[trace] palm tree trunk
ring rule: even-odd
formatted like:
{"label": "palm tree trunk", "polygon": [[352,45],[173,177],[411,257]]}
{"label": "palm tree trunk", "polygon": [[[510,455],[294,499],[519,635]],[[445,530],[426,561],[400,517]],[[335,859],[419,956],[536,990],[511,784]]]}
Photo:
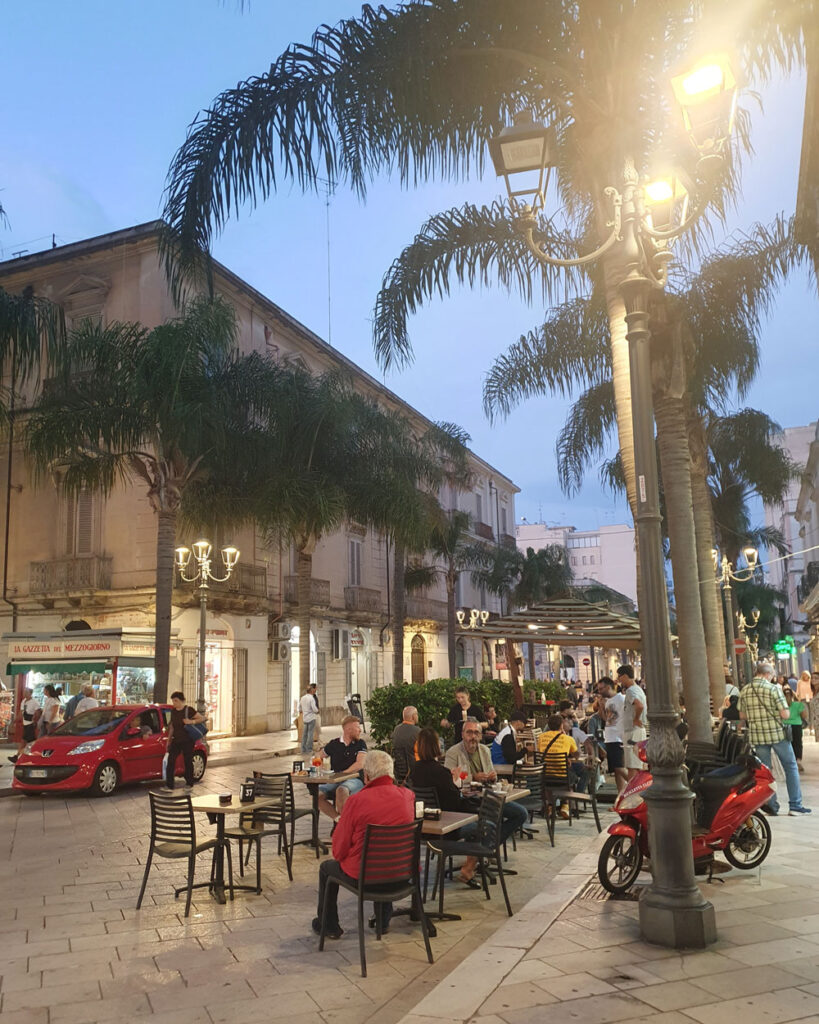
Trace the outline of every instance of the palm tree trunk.
{"label": "palm tree trunk", "polygon": [[176,509],[160,508],[157,512],[156,584],[155,615],[155,673],[154,702],[163,703],[167,701],[170,666],[170,652],[173,586],[174,582],[174,561],[176,534],[175,529]]}
{"label": "palm tree trunk", "polygon": [[448,571],[446,575],[447,607],[447,639],[449,674],[450,679],[456,679],[456,642],[455,633],[456,629],[455,588],[455,580],[456,574],[452,571]]}
{"label": "palm tree trunk", "polygon": [[703,425],[701,419],[690,411],[688,417],[689,449],[692,461],[691,480],[697,548],[697,564],[700,583],[700,591],[712,708],[715,715],[719,716],[725,695],[725,673],[724,669],[726,648],[721,596],[717,584],[711,582],[715,575],[712,552],[715,545],[713,513],[707,479],[707,466]]}
{"label": "palm tree trunk", "polygon": [[299,628],[299,695],[305,694],[311,680],[310,673],[310,642],[311,608],[312,552],[300,547],[297,553],[297,598],[298,608],[297,617]]}
{"label": "palm tree trunk", "polygon": [[400,685],[404,680],[404,635],[406,612],[405,567],[406,554],[405,546],[396,540],[394,547],[393,602],[393,685]]}
{"label": "palm tree trunk", "polygon": [[522,687],[521,687],[519,670],[515,656],[515,649],[513,641],[507,637],[506,641],[507,655],[507,663],[509,667],[511,684],[513,689],[514,700],[514,704],[516,708],[522,707],[524,701]]}
{"label": "palm tree trunk", "polygon": [[656,388],[655,393],[655,415],[665,498],[666,521],[671,548],[671,558],[677,614],[682,682],[690,740],[708,744],[712,739],[708,667],[706,654],[700,593],[691,483],[690,457],[683,402],[666,388]]}

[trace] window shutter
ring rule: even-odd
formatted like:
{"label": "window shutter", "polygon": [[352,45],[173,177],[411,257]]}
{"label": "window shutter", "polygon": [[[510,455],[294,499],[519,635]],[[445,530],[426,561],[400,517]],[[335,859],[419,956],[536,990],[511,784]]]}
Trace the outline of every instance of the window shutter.
{"label": "window shutter", "polygon": [[75,555],[85,555],[93,553],[93,494],[89,491],[82,491],[76,499],[76,544]]}
{"label": "window shutter", "polygon": [[72,497],[65,497],[64,503],[65,515],[64,523],[65,527],[64,540],[64,553],[67,555],[74,555],[74,550],[76,511],[76,500]]}

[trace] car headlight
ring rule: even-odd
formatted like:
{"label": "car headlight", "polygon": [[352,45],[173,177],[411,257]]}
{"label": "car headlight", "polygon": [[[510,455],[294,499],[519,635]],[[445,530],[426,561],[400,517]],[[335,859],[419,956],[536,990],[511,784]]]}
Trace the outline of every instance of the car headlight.
{"label": "car headlight", "polygon": [[65,752],[69,755],[80,755],[89,753],[97,750],[104,746],[105,740],[103,739],[97,739],[84,742],[69,751]]}

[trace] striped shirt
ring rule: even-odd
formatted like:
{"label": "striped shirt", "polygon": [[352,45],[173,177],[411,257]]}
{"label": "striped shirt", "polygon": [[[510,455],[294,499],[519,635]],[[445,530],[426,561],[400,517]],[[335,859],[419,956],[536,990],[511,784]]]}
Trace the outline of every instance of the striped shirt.
{"label": "striped shirt", "polygon": [[748,736],[752,745],[771,745],[782,741],[785,737],[782,718],[779,712],[788,708],[785,697],[780,687],[762,677],[755,677],[752,682],[741,690],[738,703],[739,710],[748,721]]}

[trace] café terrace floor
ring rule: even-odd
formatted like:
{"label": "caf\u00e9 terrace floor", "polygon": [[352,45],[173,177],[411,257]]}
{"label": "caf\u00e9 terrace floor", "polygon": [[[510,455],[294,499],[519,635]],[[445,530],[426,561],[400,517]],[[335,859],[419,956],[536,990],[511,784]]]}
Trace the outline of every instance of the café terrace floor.
{"label": "caf\u00e9 terrace floor", "polygon": [[[368,979],[360,976],[352,899],[341,894],[341,917],[345,935],[319,955],[312,932],[318,863],[309,848],[297,849],[292,884],[271,839],[264,841],[264,894],[244,894],[224,908],[199,893],[188,921],[170,891],[181,869],[164,861],[152,873],[142,911],[133,910],[147,847],[148,803],[145,787],[129,788],[107,800],[14,797],[0,801],[0,857],[5,866],[0,947],[0,1010],[4,1024],[80,1024],[124,1017],[176,1024],[287,1020],[289,1024],[535,1024],[558,1012],[561,1020],[589,1024],[627,1020],[632,1024],[752,1024],[819,1023],[819,876],[813,863],[819,836],[819,746],[807,737],[803,786],[813,816],[772,819],[773,847],[761,873],[731,871],[722,883],[702,887],[717,909],[719,940],[706,951],[682,953],[640,942],[635,902],[599,901],[587,886],[594,873],[600,841],[589,815],[571,827],[560,821],[554,850],[543,831],[532,841],[520,843],[510,862],[520,873],[508,880],[515,916],[509,920],[494,886],[488,903],[479,892],[448,886],[446,908],[463,914],[462,922],[440,922],[433,948],[436,964],[427,965],[418,927],[399,917],[380,945],[367,930]],[[232,765],[209,770],[204,790],[237,789],[248,767]],[[252,767],[281,771],[282,758]],[[603,809],[604,825],[614,817]]]}

